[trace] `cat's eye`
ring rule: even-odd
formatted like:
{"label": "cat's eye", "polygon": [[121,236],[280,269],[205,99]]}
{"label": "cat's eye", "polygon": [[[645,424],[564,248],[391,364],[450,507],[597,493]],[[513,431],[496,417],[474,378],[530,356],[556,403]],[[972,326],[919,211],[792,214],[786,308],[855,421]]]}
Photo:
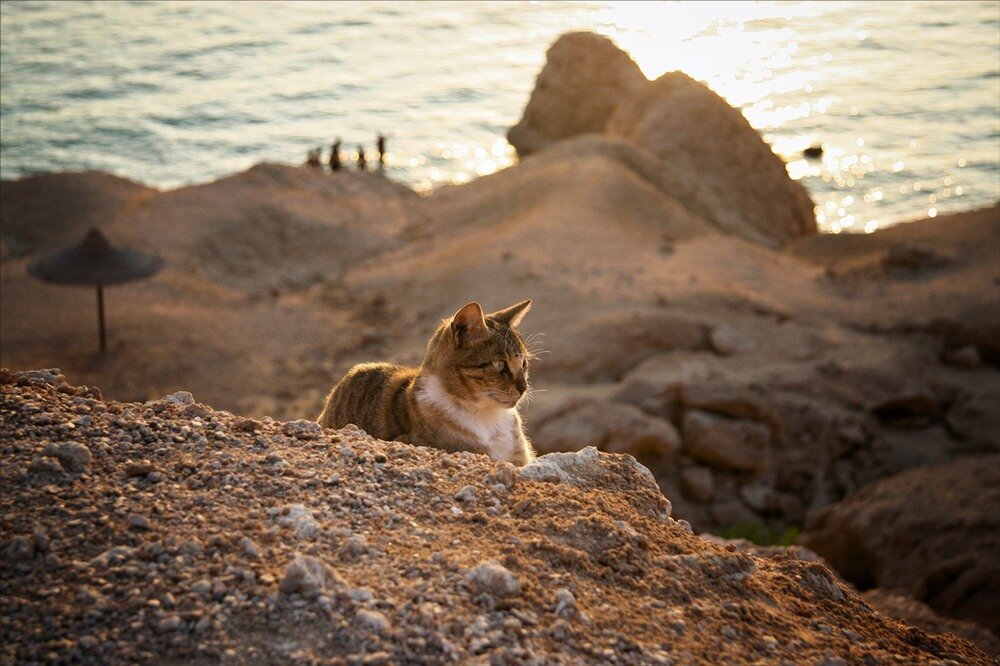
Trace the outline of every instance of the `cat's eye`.
{"label": "cat's eye", "polygon": [[492,362],[491,366],[498,372],[502,372],[505,366],[505,362],[500,360]]}

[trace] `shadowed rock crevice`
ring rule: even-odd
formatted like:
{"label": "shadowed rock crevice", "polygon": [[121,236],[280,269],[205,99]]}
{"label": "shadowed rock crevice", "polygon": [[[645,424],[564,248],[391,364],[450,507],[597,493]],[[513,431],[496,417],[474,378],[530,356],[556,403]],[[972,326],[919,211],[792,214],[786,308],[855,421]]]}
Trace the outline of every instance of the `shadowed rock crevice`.
{"label": "shadowed rock crevice", "polygon": [[997,588],[1000,577],[1000,520],[996,511],[985,508],[1000,506],[1000,456],[994,455],[967,458],[909,470],[867,486],[840,503],[812,515],[799,542],[819,553],[846,578],[863,590],[872,587],[902,590],[943,615],[980,622],[995,632],[1000,628],[1000,593]]}

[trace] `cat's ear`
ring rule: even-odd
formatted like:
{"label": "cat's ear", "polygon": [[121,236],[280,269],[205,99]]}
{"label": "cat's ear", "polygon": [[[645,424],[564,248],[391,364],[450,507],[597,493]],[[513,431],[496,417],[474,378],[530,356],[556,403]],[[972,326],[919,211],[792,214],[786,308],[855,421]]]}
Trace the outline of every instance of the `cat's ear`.
{"label": "cat's ear", "polygon": [[451,323],[451,330],[455,340],[459,345],[483,336],[488,332],[482,308],[477,302],[471,302],[460,309],[454,316]]}
{"label": "cat's ear", "polygon": [[532,302],[530,299],[504,309],[487,315],[493,319],[512,328],[518,326],[521,321],[530,309]]}

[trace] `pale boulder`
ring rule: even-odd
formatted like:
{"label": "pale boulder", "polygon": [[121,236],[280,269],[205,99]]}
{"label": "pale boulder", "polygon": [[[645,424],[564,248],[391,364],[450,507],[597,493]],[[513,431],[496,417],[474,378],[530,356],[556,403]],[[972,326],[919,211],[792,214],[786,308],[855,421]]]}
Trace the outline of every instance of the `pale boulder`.
{"label": "pale boulder", "polygon": [[636,456],[651,454],[670,455],[680,451],[680,436],[676,429],[669,421],[651,416],[634,406],[610,401],[595,401],[564,412],[548,420],[533,432],[533,439],[540,449],[548,451],[576,450],[585,446],[593,446],[609,452],[626,453]]}
{"label": "pale boulder", "polygon": [[756,342],[747,334],[727,324],[721,324],[710,330],[708,338],[711,349],[720,355],[728,356],[751,351],[756,347]]}
{"label": "pale boulder", "polygon": [[301,555],[296,555],[288,564],[285,569],[284,576],[279,585],[280,592],[287,594],[297,592],[307,597],[314,597],[320,593],[331,589],[344,587],[345,583],[338,573],[323,561],[311,556]]}
{"label": "pale boulder", "polygon": [[648,82],[634,61],[606,37],[588,32],[576,32],[562,35],[548,50],[546,63],[536,80],[536,84],[520,122],[508,131],[508,140],[522,156],[538,150],[551,142],[584,133],[601,132],[619,100]]}
{"label": "pale boulder", "polygon": [[721,418],[698,410],[690,410],[684,416],[682,427],[685,450],[692,456],[708,464],[736,470],[759,471],[767,465],[769,443],[771,438],[771,428],[764,424],[750,420]]}
{"label": "pale boulder", "polygon": [[522,590],[521,584],[511,571],[493,560],[487,560],[479,564],[467,572],[466,579],[476,591],[500,598],[515,597],[520,595]]}
{"label": "pale boulder", "polygon": [[606,492],[618,493],[627,496],[631,505],[642,514],[665,520],[671,516],[672,504],[663,496],[657,483],[650,471],[631,456],[600,453],[595,447],[587,447],[577,452],[553,453],[541,456],[519,470],[521,480],[560,483],[585,489],[599,488]]}

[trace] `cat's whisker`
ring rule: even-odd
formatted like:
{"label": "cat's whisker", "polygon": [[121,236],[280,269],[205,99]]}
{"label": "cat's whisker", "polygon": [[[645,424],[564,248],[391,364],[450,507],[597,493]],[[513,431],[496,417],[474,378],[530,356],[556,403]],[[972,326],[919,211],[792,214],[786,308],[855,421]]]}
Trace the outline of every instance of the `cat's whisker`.
{"label": "cat's whisker", "polygon": [[540,341],[532,340],[528,340],[525,345],[531,358],[535,358],[538,355],[544,353],[548,353],[547,350],[542,349],[540,345]]}

